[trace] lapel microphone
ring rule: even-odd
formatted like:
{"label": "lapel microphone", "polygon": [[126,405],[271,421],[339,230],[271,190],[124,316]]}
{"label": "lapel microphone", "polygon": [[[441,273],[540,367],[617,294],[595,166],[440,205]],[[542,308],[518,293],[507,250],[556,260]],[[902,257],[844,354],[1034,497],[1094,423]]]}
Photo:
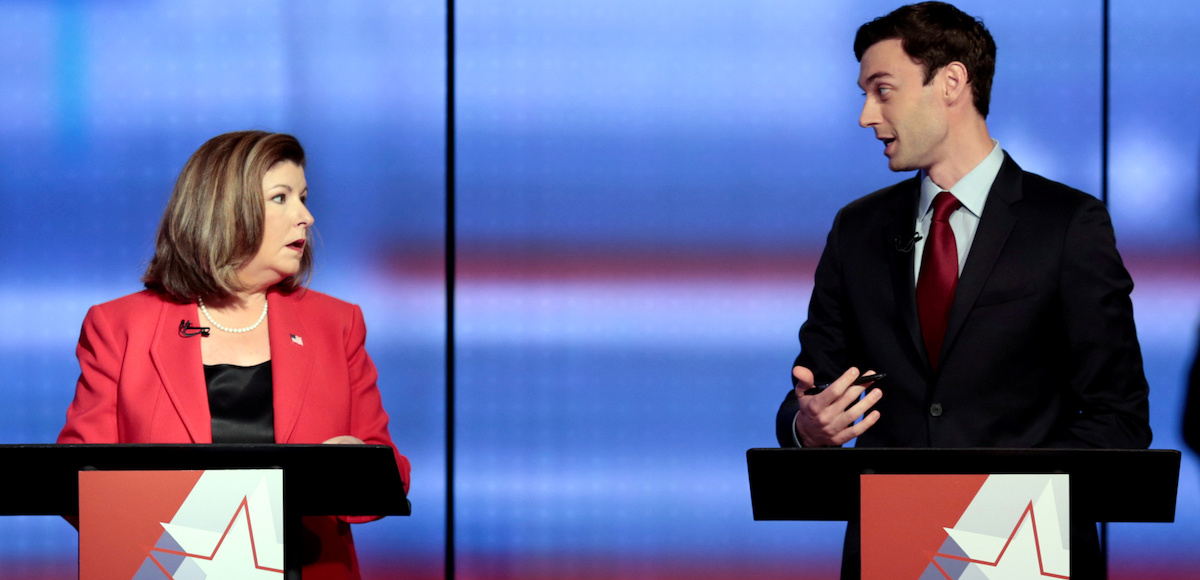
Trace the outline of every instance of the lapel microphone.
{"label": "lapel microphone", "polygon": [[179,328],[179,334],[181,337],[188,338],[196,336],[208,337],[210,334],[210,327],[204,327],[192,326],[191,320],[181,320]]}
{"label": "lapel microphone", "polygon": [[907,239],[903,236],[897,236],[892,241],[894,250],[903,253],[908,253],[912,251],[917,241],[923,239],[919,232],[915,232]]}

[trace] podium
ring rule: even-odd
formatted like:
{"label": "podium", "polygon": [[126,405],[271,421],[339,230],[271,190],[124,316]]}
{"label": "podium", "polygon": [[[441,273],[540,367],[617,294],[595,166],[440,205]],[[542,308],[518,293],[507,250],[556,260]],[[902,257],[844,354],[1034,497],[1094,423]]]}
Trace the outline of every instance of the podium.
{"label": "podium", "polygon": [[151,444],[81,445],[0,445],[0,464],[5,466],[6,477],[0,480],[0,515],[44,515],[75,516],[79,515],[79,472],[93,470],[130,471],[220,470],[235,469],[279,469],[283,473],[284,578],[300,578],[302,517],[319,515],[408,516],[411,511],[392,449],[382,445],[299,445]]}
{"label": "podium", "polygon": [[746,451],[754,520],[810,520],[859,522],[863,516],[860,483],[867,474],[923,475],[1064,474],[1069,476],[1070,522],[1076,525],[1103,522],[1174,522],[1181,453],[1169,450],[1017,449],[928,449],[838,448],[792,449],[766,448]]}

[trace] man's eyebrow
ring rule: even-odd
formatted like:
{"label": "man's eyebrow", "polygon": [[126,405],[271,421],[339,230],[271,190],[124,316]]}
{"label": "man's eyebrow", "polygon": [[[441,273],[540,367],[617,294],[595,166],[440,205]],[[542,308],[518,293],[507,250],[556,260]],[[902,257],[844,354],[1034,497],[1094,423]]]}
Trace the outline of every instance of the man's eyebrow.
{"label": "man's eyebrow", "polygon": [[862,82],[858,84],[859,88],[864,90],[868,86],[874,81],[880,78],[886,77],[890,77],[892,75],[889,73],[884,71],[880,71],[875,73],[871,75],[866,79]]}

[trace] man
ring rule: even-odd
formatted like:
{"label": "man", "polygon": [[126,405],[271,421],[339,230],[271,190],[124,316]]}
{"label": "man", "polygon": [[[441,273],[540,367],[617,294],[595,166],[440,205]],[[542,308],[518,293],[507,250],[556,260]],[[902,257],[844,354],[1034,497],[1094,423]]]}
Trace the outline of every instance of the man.
{"label": "man", "polygon": [[1200,453],[1200,345],[1198,345],[1197,350],[1189,376],[1185,399],[1185,405],[1183,417],[1183,438],[1185,443],[1193,452]]}
{"label": "man", "polygon": [[[1108,212],[1096,198],[1022,170],[990,137],[986,123],[996,46],[982,23],[943,2],[928,2],[900,8],[859,28],[853,48],[861,65],[859,83],[866,96],[859,124],[873,130],[893,171],[917,171],[916,176],[852,202],[837,214],[816,271],[808,318],[800,330],[801,351],[793,369],[793,385],[777,415],[777,436],[782,447],[840,446],[856,438],[859,447],[1009,447],[1146,448],[1150,442],[1146,383],[1132,316],[1131,280],[1117,252]],[[857,577],[857,528],[851,525],[842,569],[845,577]],[[888,375],[877,384],[851,385],[867,369]],[[1073,563],[1073,577],[1087,577],[1086,566]],[[804,394],[821,382],[831,385],[819,394]]]}

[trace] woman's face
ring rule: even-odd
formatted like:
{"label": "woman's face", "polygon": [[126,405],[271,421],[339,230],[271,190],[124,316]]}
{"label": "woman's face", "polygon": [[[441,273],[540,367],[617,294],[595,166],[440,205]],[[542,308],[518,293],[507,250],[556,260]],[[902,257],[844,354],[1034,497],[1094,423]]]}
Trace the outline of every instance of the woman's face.
{"label": "woman's face", "polygon": [[307,232],[315,220],[305,205],[308,192],[303,168],[290,161],[283,161],[271,167],[263,176],[262,189],[265,200],[262,244],[254,257],[237,272],[242,283],[252,291],[263,290],[298,272],[307,240]]}

